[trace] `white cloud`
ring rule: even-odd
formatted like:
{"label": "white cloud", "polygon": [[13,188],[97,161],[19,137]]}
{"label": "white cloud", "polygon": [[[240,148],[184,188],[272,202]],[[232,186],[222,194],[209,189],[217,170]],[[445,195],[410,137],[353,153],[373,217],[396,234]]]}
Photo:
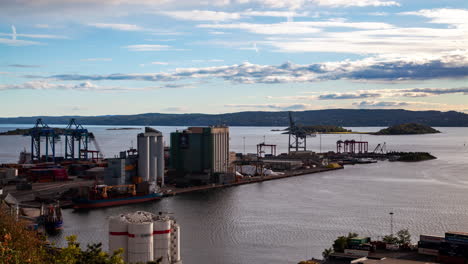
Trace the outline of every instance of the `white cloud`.
{"label": "white cloud", "polygon": [[339,7],[354,7],[352,6],[358,7],[375,6],[373,7],[392,6],[400,6],[400,4],[396,1],[392,1],[372,0],[312,0],[317,4],[322,6]]}
{"label": "white cloud", "polygon": [[171,47],[167,45],[166,45],[144,44],[140,44],[136,45],[132,45],[126,46],[124,47],[131,51],[162,51],[167,50]]}
{"label": "white cloud", "polygon": [[113,86],[101,86],[88,81],[76,84],[72,84],[54,83],[46,81],[41,80],[39,81],[35,81],[27,82],[20,84],[4,84],[0,85],[0,91],[9,90],[66,90],[89,91],[142,91],[164,89],[187,89],[194,88],[194,86],[189,84],[166,84],[161,86],[139,87]]}
{"label": "white cloud", "polygon": [[42,43],[34,41],[21,40],[15,39],[16,40],[10,39],[8,39],[0,38],[0,44],[4,44],[10,46],[22,46],[37,45],[41,45]]}
{"label": "white cloud", "polygon": [[151,62],[150,64],[155,65],[167,65],[170,63],[166,62],[154,61],[155,62]]}
{"label": "white cloud", "polygon": [[143,74],[126,74],[92,75],[66,74],[50,76],[50,78],[62,80],[128,80],[151,81],[171,81],[191,78],[202,79],[219,78],[237,83],[276,83],[311,82],[342,79],[351,80],[366,80],[370,81],[391,80],[395,81],[439,79],[444,78],[468,78],[468,50],[454,52],[445,52],[428,57],[373,57],[360,60],[350,61],[331,62],[301,65],[291,63],[287,63],[277,66],[252,64],[247,62],[239,65],[209,67],[201,68],[187,68],[177,69],[172,72],[149,73]]}
{"label": "white cloud", "polygon": [[299,24],[295,22],[283,22],[285,23],[267,24],[241,23],[231,24],[203,24],[196,26],[201,28],[218,29],[239,29],[248,31],[252,33],[270,35],[287,35],[308,34],[317,33],[321,31],[320,29],[309,26],[310,25]]}
{"label": "white cloud", "polygon": [[236,20],[241,18],[241,15],[238,13],[229,13],[216,11],[200,10],[191,10],[189,11],[171,11],[159,12],[162,14],[173,18],[182,20],[201,21],[223,21]]}
{"label": "white cloud", "polygon": [[224,105],[225,107],[230,108],[237,108],[249,110],[250,109],[265,109],[272,110],[283,111],[292,110],[290,111],[305,110],[316,109],[316,106],[309,104],[305,104],[299,103],[293,104],[283,103],[279,103],[277,104],[228,104]]}
{"label": "white cloud", "polygon": [[132,24],[128,24],[108,23],[89,23],[88,26],[90,26],[102,29],[109,29],[123,31],[142,31],[145,29],[137,25]]}
{"label": "white cloud", "polygon": [[441,9],[426,9],[413,12],[404,12],[399,14],[406,15],[412,15],[421,16],[433,19],[429,22],[440,24],[450,24],[455,26],[460,27],[468,28],[468,9],[451,9],[443,8]]}

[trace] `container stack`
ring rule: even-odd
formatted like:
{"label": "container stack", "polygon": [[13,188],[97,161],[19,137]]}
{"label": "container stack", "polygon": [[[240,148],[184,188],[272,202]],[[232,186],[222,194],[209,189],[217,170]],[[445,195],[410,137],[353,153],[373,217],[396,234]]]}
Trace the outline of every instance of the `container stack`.
{"label": "container stack", "polygon": [[420,234],[420,239],[418,243],[418,253],[421,254],[426,255],[439,256],[439,249],[441,245],[441,243],[445,241],[445,237],[441,236],[421,235]]}
{"label": "container stack", "polygon": [[147,212],[137,211],[138,212],[112,217],[109,220],[109,251],[112,252],[120,248],[124,249],[123,258],[126,263],[144,263],[161,259],[163,264],[178,264],[182,263],[180,257],[180,228],[174,218],[162,214],[156,215]]}
{"label": "container stack", "polygon": [[468,260],[468,233],[464,232],[445,232],[445,241],[440,243],[439,254],[439,260],[441,263],[460,264],[466,264]]}

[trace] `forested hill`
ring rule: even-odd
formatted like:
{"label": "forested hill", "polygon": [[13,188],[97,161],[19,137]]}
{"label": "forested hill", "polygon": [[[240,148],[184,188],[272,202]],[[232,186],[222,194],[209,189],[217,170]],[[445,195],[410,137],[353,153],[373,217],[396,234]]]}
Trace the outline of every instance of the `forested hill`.
{"label": "forested hill", "polygon": [[[132,115],[83,116],[42,116],[7,118],[0,118],[0,124],[34,124],[37,118],[42,118],[45,123],[52,124],[67,124],[70,118],[75,118],[84,125],[128,125],[177,126],[214,125],[223,124],[233,126],[288,126],[289,122],[288,112],[258,112],[250,111],[248,112],[243,112],[223,114],[170,114],[152,113]],[[328,109],[330,110],[317,110],[293,112],[293,117],[297,123],[305,125],[362,126],[390,126],[403,123],[417,123],[432,126],[439,126],[468,127],[468,114],[452,111],[447,112],[433,111],[384,110]]]}

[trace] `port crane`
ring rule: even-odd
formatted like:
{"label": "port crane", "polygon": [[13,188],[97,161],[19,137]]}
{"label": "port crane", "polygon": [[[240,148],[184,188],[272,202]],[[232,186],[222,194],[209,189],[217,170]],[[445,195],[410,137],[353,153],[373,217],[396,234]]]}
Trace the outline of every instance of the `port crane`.
{"label": "port crane", "polygon": [[292,151],[306,151],[306,144],[307,132],[301,125],[297,125],[294,121],[291,112],[289,112],[289,120],[290,124],[288,128],[289,139],[288,150],[288,154]]}
{"label": "port crane", "polygon": [[39,118],[36,122],[35,126],[29,131],[27,135],[31,136],[31,157],[32,161],[41,161],[41,138],[45,138],[45,160],[48,161],[50,160],[55,161],[55,143],[57,135],[54,129],[50,127]]}
{"label": "port crane", "polygon": [[[65,137],[65,159],[69,159],[74,160],[75,158],[75,153],[78,152],[78,159],[88,159],[88,150],[89,136],[90,134],[87,129],[86,129],[73,118],[69,122],[66,128],[64,133]],[[78,148],[76,152],[75,148],[76,144]]]}

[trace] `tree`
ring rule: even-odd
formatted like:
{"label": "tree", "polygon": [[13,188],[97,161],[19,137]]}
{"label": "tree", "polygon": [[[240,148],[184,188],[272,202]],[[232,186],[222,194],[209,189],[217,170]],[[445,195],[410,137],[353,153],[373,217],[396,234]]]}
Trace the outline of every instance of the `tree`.
{"label": "tree", "polygon": [[396,236],[392,235],[387,235],[383,237],[382,241],[388,244],[398,244],[398,238]]}
{"label": "tree", "polygon": [[328,259],[333,252],[333,248],[327,248],[329,249],[325,249],[322,253],[322,257],[326,260]]}
{"label": "tree", "polygon": [[411,235],[408,229],[403,229],[397,232],[397,234],[398,242],[397,242],[400,246],[407,245],[411,243]]}
{"label": "tree", "polygon": [[358,237],[358,234],[356,233],[348,233],[348,235],[346,236],[341,236],[336,239],[333,244],[333,246],[332,246],[335,252],[344,252],[344,249],[346,249],[350,243],[350,240],[353,238]]}

